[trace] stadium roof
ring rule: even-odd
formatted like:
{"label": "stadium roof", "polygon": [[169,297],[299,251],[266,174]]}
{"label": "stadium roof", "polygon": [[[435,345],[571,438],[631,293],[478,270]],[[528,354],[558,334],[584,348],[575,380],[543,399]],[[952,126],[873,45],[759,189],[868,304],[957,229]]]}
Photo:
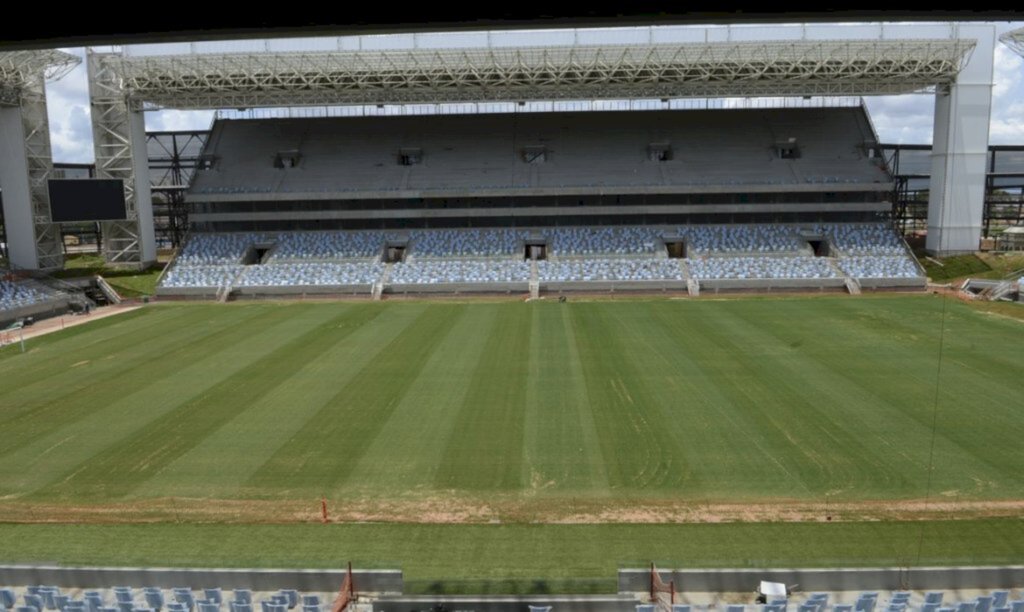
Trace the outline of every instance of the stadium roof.
{"label": "stadium roof", "polygon": [[135,108],[242,108],[277,106],[596,99],[832,95],[871,95],[909,93],[954,81],[976,44],[973,39],[959,38],[949,26],[873,26],[846,28],[823,26],[783,26],[746,29],[728,26],[711,28],[568,30],[558,32],[476,33],[418,35],[305,39],[316,43],[284,51],[272,41],[248,41],[238,44],[127,46],[122,53],[102,58],[122,77],[124,88]]}
{"label": "stadium roof", "polygon": [[18,91],[28,82],[36,78],[41,72],[45,79],[58,79],[64,76],[81,61],[80,57],[58,50],[41,50],[37,51],[24,51],[0,52],[0,105],[16,105],[18,101]]}
{"label": "stadium roof", "polygon": [[1001,36],[1000,40],[1024,58],[1024,28],[1020,28],[1006,33]]}

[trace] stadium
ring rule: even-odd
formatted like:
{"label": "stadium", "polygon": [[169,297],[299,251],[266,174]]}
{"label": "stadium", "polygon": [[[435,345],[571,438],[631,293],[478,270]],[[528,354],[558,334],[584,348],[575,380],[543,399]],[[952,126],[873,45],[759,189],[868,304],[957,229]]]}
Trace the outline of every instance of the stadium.
{"label": "stadium", "polygon": [[[1022,30],[999,33],[991,23],[704,25],[429,32],[129,44],[85,52],[94,164],[54,163],[45,84],[63,78],[82,58],[57,50],[0,50],[0,181],[4,246],[0,288],[0,612],[317,612],[434,610],[704,612],[1023,612],[1024,604],[1023,327],[1024,146],[989,143],[994,54],[1000,44],[1020,52]],[[890,144],[880,137],[864,98],[925,92],[936,101],[932,145]],[[216,110],[208,130],[147,132],[147,112]]]}

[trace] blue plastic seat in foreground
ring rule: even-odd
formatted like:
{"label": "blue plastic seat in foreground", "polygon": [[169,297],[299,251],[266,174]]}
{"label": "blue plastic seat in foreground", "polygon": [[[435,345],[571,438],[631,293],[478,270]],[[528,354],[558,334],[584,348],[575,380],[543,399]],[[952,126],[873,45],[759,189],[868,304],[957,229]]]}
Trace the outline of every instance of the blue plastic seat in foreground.
{"label": "blue plastic seat in foreground", "polygon": [[223,602],[223,597],[221,588],[218,587],[214,588],[208,588],[204,589],[204,594],[207,601],[213,602],[219,604]]}
{"label": "blue plastic seat in foreground", "polygon": [[154,588],[146,588],[144,591],[144,595],[147,606],[159,612],[163,607],[165,603],[164,597],[161,590]]}
{"label": "blue plastic seat in foreground", "polygon": [[997,591],[993,591],[991,595],[993,596],[992,607],[997,608],[1007,607],[1007,603],[1009,595],[1009,591],[1003,590],[999,590]]}
{"label": "blue plastic seat in foreground", "polygon": [[252,594],[251,590],[247,589],[236,589],[233,591],[234,595],[234,601],[239,603],[252,604]]}
{"label": "blue plastic seat in foreground", "polygon": [[219,612],[220,607],[217,603],[208,601],[197,602],[197,612]]}
{"label": "blue plastic seat in foreground", "polygon": [[244,603],[233,601],[230,605],[231,612],[252,612],[253,609],[251,603]]}

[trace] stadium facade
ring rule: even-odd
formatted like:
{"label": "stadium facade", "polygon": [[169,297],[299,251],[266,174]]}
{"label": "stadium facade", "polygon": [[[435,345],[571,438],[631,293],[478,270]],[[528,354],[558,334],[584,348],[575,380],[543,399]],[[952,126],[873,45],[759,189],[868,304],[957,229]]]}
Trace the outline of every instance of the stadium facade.
{"label": "stadium facade", "polygon": [[[878,278],[924,278],[904,246],[899,252],[876,228],[886,224],[894,182],[864,108],[523,113],[216,122],[186,197],[194,239],[170,272],[227,289],[245,276],[277,279],[299,270],[261,270],[259,273],[238,266],[427,264],[459,271],[447,275],[434,269],[397,274],[415,284],[515,279],[534,286],[546,276],[538,266],[570,267],[547,276],[565,282],[593,280],[592,266],[609,269],[600,279],[686,282],[694,294],[702,281],[815,278],[819,287]],[[115,264],[144,265],[156,259],[156,242],[143,113],[147,110],[466,103],[515,110],[539,101],[651,100],[673,109],[672,101],[736,96],[865,96],[933,91],[937,99],[929,189],[927,249],[943,254],[977,249],[982,225],[995,30],[990,24],[637,27],[127,45],[116,53],[88,52],[90,90],[98,177],[124,181],[125,219],[103,221],[105,258]],[[10,237],[10,262],[19,269],[49,268],[60,264],[47,230],[45,191],[28,196],[5,185],[5,218]],[[354,277],[335,268],[307,270],[317,285],[349,286],[345,279],[385,291],[391,268],[354,271]],[[22,61],[19,73],[39,76],[68,60],[51,56]],[[13,131],[7,157],[28,159],[32,149]],[[883,255],[902,259],[845,266],[837,259]],[[5,76],[9,102],[17,102],[26,81]],[[469,257],[506,257],[496,277],[486,265]],[[186,265],[236,266],[189,276]],[[296,239],[315,245],[309,252],[276,246]],[[7,106],[11,127],[30,105]],[[495,241],[490,249],[459,247],[472,240]],[[612,262],[620,254],[660,261]],[[710,267],[693,257],[729,256],[733,261],[713,260]],[[598,255],[606,261],[572,262],[570,258]],[[758,261],[765,253],[791,258],[784,261]],[[276,233],[322,232],[302,239]]]}

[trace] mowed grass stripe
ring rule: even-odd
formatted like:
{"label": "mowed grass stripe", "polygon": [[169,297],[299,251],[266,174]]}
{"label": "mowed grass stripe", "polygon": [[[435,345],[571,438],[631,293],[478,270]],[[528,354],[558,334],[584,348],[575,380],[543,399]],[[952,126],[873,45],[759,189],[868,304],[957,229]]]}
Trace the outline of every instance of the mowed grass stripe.
{"label": "mowed grass stripe", "polygon": [[608,494],[608,478],[605,465],[608,460],[602,452],[570,319],[570,309],[565,304],[531,303],[532,319],[525,424],[525,472],[523,478],[531,493],[554,493],[560,491],[589,491],[599,496]]}
{"label": "mowed grass stripe", "polygon": [[[153,420],[141,430],[134,432],[130,439],[100,452],[51,489],[54,494],[66,496],[75,493],[85,496],[99,488],[105,497],[123,497],[196,445],[303,366],[304,359],[315,359],[332,345],[334,338],[326,331],[346,319],[367,320],[379,314],[379,309],[359,308],[344,305],[331,310],[305,305],[294,309],[288,321],[302,328],[290,330],[286,324],[282,336],[289,339],[281,347],[267,353],[256,361],[207,390],[186,399],[174,410]],[[273,333],[273,329],[257,329],[253,333]],[[304,320],[301,315],[305,312],[312,315],[310,320]]]}
{"label": "mowed grass stripe", "polygon": [[[100,405],[95,405],[89,415],[72,423],[50,423],[51,429],[46,435],[14,452],[5,454],[0,462],[0,489],[23,493],[44,487],[68,475],[96,454],[124,441],[155,419],[178,407],[182,400],[182,380],[188,380],[188,394],[201,393],[253,362],[268,350],[284,342],[287,334],[270,342],[263,336],[256,336],[248,326],[234,328],[231,335],[222,337],[215,348],[192,345],[192,351],[180,357],[181,366],[174,366],[146,381],[134,381],[130,389]],[[293,311],[260,305],[254,311],[268,315],[259,317],[259,327],[265,330],[282,323],[292,326]],[[233,313],[228,308],[221,314],[229,321]]]}
{"label": "mowed grass stripe", "polygon": [[[980,493],[991,497],[998,490],[1020,490],[1018,471],[1004,467],[1014,463],[997,443],[1020,415],[1014,415],[1012,406],[995,402],[982,411],[968,411],[962,407],[981,402],[970,391],[986,384],[973,375],[962,376],[948,354],[943,357],[949,373],[940,379],[937,437],[934,458],[930,451],[935,392],[935,372],[938,344],[936,330],[917,330],[914,325],[893,321],[892,325],[872,326],[872,333],[881,336],[867,349],[880,364],[872,368],[852,363],[846,336],[864,336],[863,330],[846,322],[859,317],[856,312],[844,317],[841,310],[826,319],[831,342],[813,349],[812,358],[799,369],[807,375],[821,368],[827,368],[835,387],[848,390],[857,400],[850,411],[838,411],[831,416],[838,424],[856,425],[855,430],[875,444],[869,455],[876,455],[886,465],[874,470],[861,469],[862,473],[878,480],[875,490],[858,491],[856,495],[884,495],[885,490],[901,489],[907,497],[925,495],[929,458],[937,465],[933,486],[938,490],[968,496]],[[748,333],[778,333],[776,325],[759,325],[755,322],[744,331]],[[887,328],[907,337],[902,343],[885,343],[882,338]],[[994,444],[976,445],[978,430],[988,430]],[[918,356],[930,344],[934,344],[935,354],[923,359]],[[790,381],[798,379],[801,373],[794,369],[785,376]],[[935,307],[934,302],[921,302],[926,313]],[[966,394],[962,399],[950,390],[955,388]],[[914,344],[924,345],[915,353]],[[1011,447],[1011,439],[1006,439],[1006,448]]]}
{"label": "mowed grass stripe", "polygon": [[732,311],[737,315],[731,322],[736,336],[749,340],[752,361],[758,364],[759,376],[774,381],[781,393],[765,400],[766,406],[784,416],[788,435],[799,441],[798,460],[804,464],[805,484],[814,492],[828,485],[831,499],[852,499],[878,495],[876,491],[901,487],[909,482],[906,470],[911,467],[898,456],[899,442],[898,429],[893,423],[894,408],[885,400],[876,396],[865,382],[850,379],[843,374],[841,362],[832,367],[821,356],[825,351],[821,344],[844,344],[844,330],[838,325],[841,321],[827,311],[801,308],[797,316],[801,322],[800,327],[780,326],[783,318],[794,317],[793,307],[782,309],[775,321],[770,304],[762,315],[748,309]]}
{"label": "mowed grass stripe", "polygon": [[[154,308],[139,308],[134,310],[92,321],[26,340],[26,345],[29,353],[41,351],[47,346],[57,343],[61,344],[62,351],[73,350],[80,350],[90,345],[100,342],[105,342],[119,335],[110,328],[120,329],[120,326],[139,325],[134,319],[153,316]],[[16,344],[0,348],[0,367],[10,367],[14,371],[23,372],[32,368],[20,351],[20,347]],[[173,312],[174,308],[167,308],[168,312]]]}
{"label": "mowed grass stripe", "polygon": [[385,346],[414,320],[418,311],[411,309],[386,308],[379,304],[358,304],[351,307],[379,313],[369,319],[348,317],[329,330],[325,325],[323,333],[332,335],[333,345],[314,359],[307,360],[297,357],[303,366],[289,378],[251,404],[249,408],[209,435],[200,443],[141,485],[133,494],[139,496],[217,497],[241,497],[256,498],[279,497],[283,494],[279,488],[244,489],[243,484],[284,444],[291,440],[306,422],[337,393],[337,389],[349,380]]}
{"label": "mowed grass stripe", "polygon": [[293,438],[279,448],[245,484],[250,488],[282,489],[293,495],[317,495],[324,492],[334,494],[344,488],[355,468],[440,342],[444,339],[463,312],[466,305],[420,305],[421,313],[399,335],[380,351],[314,415],[305,424]]}
{"label": "mowed grass stripe", "polygon": [[[181,325],[182,334],[188,336],[196,319],[210,317],[208,312],[181,308],[180,310],[154,311],[145,317],[134,318],[125,326],[130,328],[106,342],[99,340],[84,348],[34,348],[32,339],[27,343],[32,349],[19,360],[8,360],[0,365],[0,377],[19,381],[18,385],[0,387],[0,425],[21,412],[21,408],[88,387],[98,378],[110,372],[115,372],[136,359],[144,358],[156,348],[175,345],[178,341],[175,334],[167,332],[174,326]],[[62,382],[59,386],[52,383],[58,376]]]}
{"label": "mowed grass stripe", "polygon": [[359,460],[347,483],[346,494],[364,498],[378,498],[383,494],[392,499],[420,495],[431,489],[445,450],[443,442],[450,437],[469,389],[466,381],[471,379],[482,357],[488,336],[500,309],[489,305],[466,310],[435,350],[369,447]]}
{"label": "mowed grass stripe", "polygon": [[[167,322],[175,316],[184,316],[188,310],[182,304],[170,306],[161,306],[151,305],[100,319],[91,320],[84,323],[26,340],[28,354],[48,354],[52,359],[68,352],[86,350],[98,345],[112,342],[145,328]],[[26,360],[18,346],[0,348],[0,367],[9,368],[26,376],[35,368],[49,364],[41,361]],[[59,350],[53,351],[49,348],[55,344],[60,344]]]}
{"label": "mowed grass stripe", "polygon": [[609,485],[614,489],[631,488],[673,488],[683,481],[688,468],[678,440],[672,438],[666,426],[666,417],[645,375],[643,350],[621,333],[621,321],[615,317],[622,309],[620,304],[578,303],[571,305],[573,332],[586,381],[587,391],[598,432],[603,456],[615,459],[608,466]]}
{"label": "mowed grass stripe", "polygon": [[445,450],[433,485],[440,489],[487,490],[518,490],[522,484],[524,418],[531,318],[529,309],[519,303],[493,305],[498,311],[494,323],[487,332],[487,338],[475,371],[465,383],[468,387],[453,428],[444,442]]}
{"label": "mowed grass stripe", "polygon": [[111,366],[96,373],[86,365],[80,369],[92,376],[70,388],[58,386],[63,392],[52,396],[48,394],[38,403],[26,400],[22,409],[2,412],[8,418],[0,419],[0,424],[11,437],[11,441],[0,451],[0,455],[17,450],[49,432],[55,424],[66,425],[87,417],[97,409],[143,381],[174,375],[190,363],[190,359],[221,347],[226,342],[238,341],[238,328],[259,327],[268,322],[281,318],[281,313],[264,309],[237,312],[215,325],[189,325],[178,333],[165,335],[162,342],[153,342],[145,347],[148,351],[124,358],[128,363],[118,363],[113,360],[106,360]]}

